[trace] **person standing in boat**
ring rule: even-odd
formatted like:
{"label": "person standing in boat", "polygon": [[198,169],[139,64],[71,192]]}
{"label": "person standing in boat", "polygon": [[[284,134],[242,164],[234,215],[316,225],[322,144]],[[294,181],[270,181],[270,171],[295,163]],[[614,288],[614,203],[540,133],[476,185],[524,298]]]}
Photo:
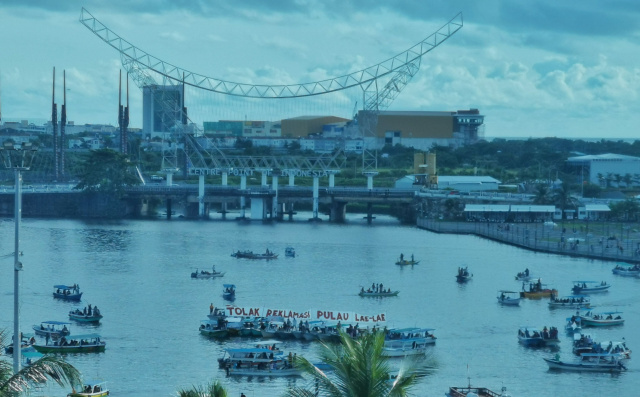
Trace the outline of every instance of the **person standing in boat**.
{"label": "person standing in boat", "polygon": [[400,261],[403,261],[404,260],[404,256],[402,252],[400,255]]}

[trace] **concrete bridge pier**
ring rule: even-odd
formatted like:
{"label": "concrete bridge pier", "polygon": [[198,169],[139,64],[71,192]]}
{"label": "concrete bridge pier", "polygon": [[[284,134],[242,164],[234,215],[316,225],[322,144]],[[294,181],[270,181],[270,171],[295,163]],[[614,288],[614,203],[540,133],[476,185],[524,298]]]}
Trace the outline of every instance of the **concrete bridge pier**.
{"label": "concrete bridge pier", "polygon": [[272,176],[272,189],[275,193],[272,200],[272,213],[271,215],[272,219],[280,219],[278,207],[278,178],[279,174],[274,173]]}
{"label": "concrete bridge pier", "polygon": [[330,218],[332,222],[344,222],[346,218],[346,207],[347,203],[345,202],[337,201],[333,201],[331,205],[331,207]]}
{"label": "concrete bridge pier", "polygon": [[313,217],[308,220],[313,221],[320,221],[322,220],[318,217],[319,195],[319,177],[315,176],[313,178],[313,207],[312,205],[313,211]]}
{"label": "concrete bridge pier", "polygon": [[187,203],[185,207],[185,217],[191,219],[196,219],[200,217],[201,217],[200,203],[194,203]]}
{"label": "concrete bridge pier", "polygon": [[295,185],[295,177],[292,172],[289,174],[288,185],[290,187],[294,187]]}
{"label": "concrete bridge pier", "polygon": [[199,175],[198,194],[198,204],[197,217],[204,219],[208,218],[208,211],[204,201],[205,193],[205,175]]}
{"label": "concrete bridge pier", "polygon": [[294,204],[295,203],[292,202],[284,204],[285,207],[284,212],[286,212],[288,215],[288,219],[289,221],[293,221],[293,215],[297,213],[294,210]]}
{"label": "concrete bridge pier", "polygon": [[[246,198],[244,195],[240,197],[240,215],[237,219],[245,219]],[[245,175],[241,175],[240,185],[240,189],[242,190],[246,190],[247,182],[247,176]]]}
{"label": "concrete bridge pier", "polygon": [[[222,180],[221,184],[224,188],[228,186],[228,175],[229,171],[228,169],[224,169],[221,176]],[[222,218],[226,220],[227,206],[227,201],[222,201],[221,206],[220,213],[222,214]]]}
{"label": "concrete bridge pier", "polygon": [[171,198],[167,198],[166,203],[166,217],[167,219],[171,219],[172,213],[172,200]]}
{"label": "concrete bridge pier", "polygon": [[367,220],[367,223],[371,224],[372,222],[375,218],[373,215],[373,208],[372,210],[373,204],[371,203],[367,203],[367,215],[363,218]]}
{"label": "concrete bridge pier", "polygon": [[329,188],[331,188],[335,187],[335,175],[340,171],[334,170],[328,170],[327,172],[329,176]]}

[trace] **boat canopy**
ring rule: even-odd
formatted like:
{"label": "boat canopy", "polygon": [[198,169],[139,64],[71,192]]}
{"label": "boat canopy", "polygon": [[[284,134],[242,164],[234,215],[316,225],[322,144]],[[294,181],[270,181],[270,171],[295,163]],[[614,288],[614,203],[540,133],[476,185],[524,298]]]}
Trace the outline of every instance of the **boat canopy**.
{"label": "boat canopy", "polygon": [[273,350],[268,349],[264,348],[236,348],[234,349],[226,349],[226,350],[229,354],[238,353],[252,353],[257,354],[266,353],[268,354],[273,353]]}
{"label": "boat canopy", "polygon": [[267,340],[265,341],[260,341],[253,343],[257,346],[266,345],[271,345],[284,343],[282,341],[274,340]]}
{"label": "boat canopy", "polygon": [[226,288],[234,288],[235,290],[236,286],[233,284],[223,284],[223,287]]}
{"label": "boat canopy", "polygon": [[41,324],[58,325],[70,325],[73,323],[68,322],[58,321],[42,321]]}
{"label": "boat canopy", "polygon": [[571,281],[574,283],[582,283],[593,284],[595,283],[600,284],[600,282],[598,281]]}
{"label": "boat canopy", "polygon": [[98,334],[94,334],[88,334],[70,335],[67,337],[70,339],[95,339],[100,338],[102,337]]}
{"label": "boat canopy", "polygon": [[389,329],[388,332],[391,333],[417,333],[429,331],[433,331],[436,329],[428,328],[404,328],[402,329]]}
{"label": "boat canopy", "polygon": [[[74,286],[60,285],[54,285],[54,288],[59,289],[70,290],[74,289]],[[77,284],[75,287],[77,288]]]}

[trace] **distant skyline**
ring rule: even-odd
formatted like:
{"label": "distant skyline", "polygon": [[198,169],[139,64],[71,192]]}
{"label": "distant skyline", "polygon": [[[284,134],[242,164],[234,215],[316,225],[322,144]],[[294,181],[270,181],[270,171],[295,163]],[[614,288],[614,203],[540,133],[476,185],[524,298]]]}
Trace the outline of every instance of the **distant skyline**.
{"label": "distant skyline", "polygon": [[[67,70],[68,119],[76,123],[117,124],[117,79],[121,65],[119,53],[101,41],[78,21],[83,6],[102,22],[135,45],[168,62],[211,77],[256,84],[300,83],[335,77],[378,63],[418,42],[462,11],[465,27],[422,59],[421,69],[388,110],[439,111],[478,108],[485,117],[486,137],[634,138],[638,135],[640,98],[640,3],[629,0],[610,2],[555,0],[524,2],[454,0],[448,1],[389,1],[377,6],[362,0],[340,1],[298,0],[229,2],[184,2],[164,0],[61,1],[35,0],[0,0],[0,99],[3,120],[50,120],[52,68],[56,67],[56,103],[62,104],[62,70]],[[139,88],[131,86],[131,127],[141,128],[142,96]]]}

